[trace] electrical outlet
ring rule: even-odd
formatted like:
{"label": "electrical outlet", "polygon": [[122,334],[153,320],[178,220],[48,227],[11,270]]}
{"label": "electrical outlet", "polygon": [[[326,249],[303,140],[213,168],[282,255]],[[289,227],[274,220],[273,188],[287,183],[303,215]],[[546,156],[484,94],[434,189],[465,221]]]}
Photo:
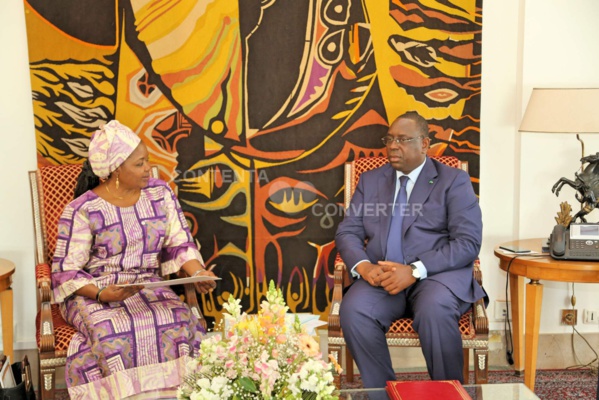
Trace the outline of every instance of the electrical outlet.
{"label": "electrical outlet", "polygon": [[575,309],[562,309],[561,316],[561,323],[564,325],[576,325],[577,321],[577,310]]}
{"label": "electrical outlet", "polygon": [[598,317],[599,319],[599,311],[597,310],[590,310],[586,309],[583,313],[583,323],[588,324],[596,324],[599,322]]}
{"label": "electrical outlet", "polygon": [[501,321],[505,321],[506,315],[511,321],[511,313],[509,312],[510,308],[510,302],[503,300],[496,300],[495,303],[495,308],[494,312],[495,320]]}

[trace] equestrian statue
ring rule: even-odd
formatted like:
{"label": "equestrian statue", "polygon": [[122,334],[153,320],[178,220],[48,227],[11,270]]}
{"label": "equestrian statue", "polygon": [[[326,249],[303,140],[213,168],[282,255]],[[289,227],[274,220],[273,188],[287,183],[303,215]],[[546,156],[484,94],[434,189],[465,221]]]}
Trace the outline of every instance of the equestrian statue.
{"label": "equestrian statue", "polygon": [[580,173],[576,172],[574,181],[563,177],[558,180],[552,188],[552,192],[558,196],[561,189],[566,184],[576,190],[575,198],[582,204],[580,210],[573,217],[571,222],[575,222],[579,218],[582,223],[587,223],[585,216],[595,209],[599,207],[599,152],[594,155],[585,156],[580,159],[583,167],[585,163],[589,163]]}

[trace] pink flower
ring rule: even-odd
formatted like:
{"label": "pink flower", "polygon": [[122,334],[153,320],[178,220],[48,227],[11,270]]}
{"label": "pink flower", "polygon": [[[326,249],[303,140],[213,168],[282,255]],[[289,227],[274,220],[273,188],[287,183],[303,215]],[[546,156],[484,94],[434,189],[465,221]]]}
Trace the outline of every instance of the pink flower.
{"label": "pink flower", "polygon": [[[335,390],[331,365],[322,361],[317,342],[303,330],[297,317],[293,325],[285,315],[288,308],[284,302],[281,291],[275,288],[274,283],[270,282],[267,301],[261,303],[262,309],[257,315],[250,315],[241,312],[238,300],[229,298],[226,309],[230,315],[227,320],[229,328],[224,327],[224,339],[218,333],[202,342],[202,351],[197,361],[187,366],[195,373],[179,389],[177,394],[180,399],[230,399],[234,395],[241,399],[246,397],[298,399],[309,391],[312,397],[321,399],[334,400],[338,399]],[[237,381],[242,377],[245,389]]]}
{"label": "pink flower", "polygon": [[278,334],[276,338],[276,343],[280,344],[284,344],[287,340],[287,336],[284,334]]}
{"label": "pink flower", "polygon": [[306,334],[300,334],[298,344],[300,348],[306,356],[311,357],[315,357],[320,354],[319,347],[318,343],[310,336]]}

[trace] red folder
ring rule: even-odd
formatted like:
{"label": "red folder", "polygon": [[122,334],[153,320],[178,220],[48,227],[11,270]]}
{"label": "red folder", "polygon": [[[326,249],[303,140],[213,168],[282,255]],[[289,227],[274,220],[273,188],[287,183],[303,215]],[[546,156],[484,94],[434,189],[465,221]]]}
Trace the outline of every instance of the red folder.
{"label": "red folder", "polygon": [[387,393],[391,400],[420,400],[424,399],[431,400],[472,400],[459,381],[455,380],[446,380],[444,381],[387,381],[386,389]]}

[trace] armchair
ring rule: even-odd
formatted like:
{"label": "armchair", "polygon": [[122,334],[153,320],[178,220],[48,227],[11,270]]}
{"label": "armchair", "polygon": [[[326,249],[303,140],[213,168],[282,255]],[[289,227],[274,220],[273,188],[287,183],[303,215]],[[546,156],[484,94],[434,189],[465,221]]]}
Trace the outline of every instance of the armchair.
{"label": "armchair", "polygon": [[[57,241],[57,230],[58,220],[65,206],[72,200],[77,178],[81,170],[81,165],[61,165],[57,166],[45,166],[36,171],[29,171],[29,177],[34,217],[35,251],[36,264],[35,271],[37,295],[36,338],[39,354],[39,392],[42,399],[54,399],[56,368],[65,366],[68,347],[72,337],[76,331],[62,317],[57,304],[53,304],[53,300],[50,275],[52,259]],[[184,290],[187,303],[205,329],[206,322],[200,310],[193,284],[186,284]],[[152,176],[157,177],[157,167],[152,167]]]}
{"label": "armchair", "polygon": [[[488,319],[483,299],[473,304],[472,309],[463,315],[458,323],[462,338],[464,361],[464,380],[468,383],[469,359],[469,350],[473,349],[474,357],[475,383],[479,384],[486,383],[488,378]],[[334,267],[334,285],[332,297],[331,311],[328,320],[328,352],[340,363],[342,350],[345,354],[346,378],[348,382],[353,382],[354,375],[353,358],[346,345],[340,325],[339,312],[343,294],[343,288],[349,284],[351,279],[342,258],[337,254]],[[362,173],[384,165],[389,161],[384,157],[365,157],[346,163],[344,178],[344,204],[345,208],[349,207],[351,198]],[[421,347],[418,335],[412,326],[413,318],[401,318],[393,323],[386,335],[388,346],[393,347]],[[438,161],[450,166],[467,170],[467,163],[463,162],[452,156],[431,157]],[[482,286],[482,276],[478,258],[474,265],[474,277]],[[340,387],[340,378],[338,374],[335,378],[337,387]]]}

